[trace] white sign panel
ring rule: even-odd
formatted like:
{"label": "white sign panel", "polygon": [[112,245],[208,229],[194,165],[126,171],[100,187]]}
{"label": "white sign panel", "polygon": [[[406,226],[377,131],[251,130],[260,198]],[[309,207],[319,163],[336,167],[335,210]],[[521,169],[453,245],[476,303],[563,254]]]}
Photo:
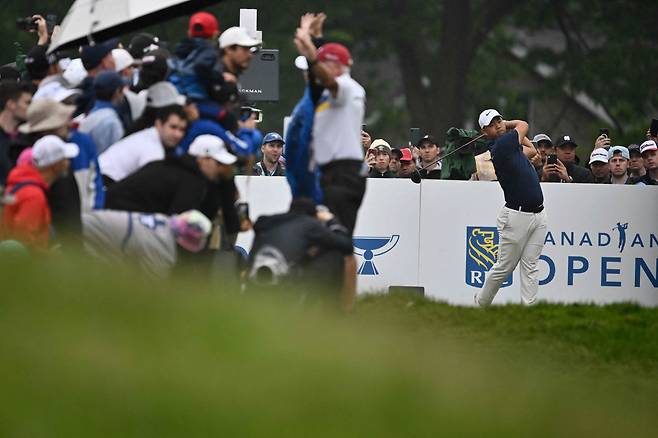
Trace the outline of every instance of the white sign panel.
{"label": "white sign panel", "polygon": [[369,179],[365,196],[359,214],[354,234],[355,255],[357,256],[358,280],[358,288],[360,292],[377,291],[386,291],[390,285],[407,286],[416,286],[418,282],[420,235],[419,230],[420,192],[417,185],[410,180],[384,179]]}
{"label": "white sign panel", "polygon": [[[495,228],[496,218],[504,203],[503,194],[498,183],[424,180],[419,186],[408,180],[369,179],[365,198],[359,214],[354,239],[359,272],[358,283],[359,291],[386,291],[389,286],[423,286],[427,296],[457,304],[473,305],[473,294],[482,288],[487,274],[497,255],[498,235]],[[546,242],[539,264],[539,299],[551,302],[585,302],[604,303],[630,301],[658,307],[658,189],[647,187],[556,183],[542,185],[548,222]],[[249,200],[253,221],[261,214],[286,212],[291,196],[284,177],[251,177],[239,177],[236,182],[244,198]],[[516,271],[496,296],[494,303],[520,302],[519,282]],[[237,244],[248,251],[254,236],[244,232]]]}

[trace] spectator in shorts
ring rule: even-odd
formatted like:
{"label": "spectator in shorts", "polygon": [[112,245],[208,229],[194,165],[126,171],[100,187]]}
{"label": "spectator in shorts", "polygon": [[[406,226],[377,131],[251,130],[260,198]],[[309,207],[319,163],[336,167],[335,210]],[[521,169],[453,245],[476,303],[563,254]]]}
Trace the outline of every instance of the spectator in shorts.
{"label": "spectator in shorts", "polygon": [[102,154],[105,150],[118,141],[124,136],[124,128],[116,108],[124,102],[124,90],[125,82],[117,72],[108,70],[98,74],[94,79],[95,102],[87,117],[79,124],[79,131],[90,135],[96,144],[98,154]]}
{"label": "spectator in shorts", "polygon": [[281,159],[285,143],[281,135],[275,132],[270,132],[263,139],[263,143],[261,147],[262,157],[261,161],[255,164],[253,170],[254,174],[258,176],[285,176],[285,166],[282,164]]}
{"label": "spectator in shorts", "polygon": [[611,175],[610,180],[610,184],[626,184],[629,178],[628,173],[628,166],[630,158],[629,150],[623,146],[614,146],[608,150],[608,161]]}
{"label": "spectator in shorts", "polygon": [[597,184],[610,184],[610,168],[608,162],[608,151],[603,148],[597,148],[592,151],[589,161],[589,165],[593,178],[593,182]]}

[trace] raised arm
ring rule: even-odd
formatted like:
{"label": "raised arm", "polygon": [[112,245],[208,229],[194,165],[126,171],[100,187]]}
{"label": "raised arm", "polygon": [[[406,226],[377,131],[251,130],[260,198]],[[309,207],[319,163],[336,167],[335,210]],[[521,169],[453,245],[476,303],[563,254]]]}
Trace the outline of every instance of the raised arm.
{"label": "raised arm", "polygon": [[294,42],[297,49],[300,54],[308,59],[309,67],[313,74],[325,88],[329,89],[333,97],[336,97],[338,90],[338,84],[335,79],[335,78],[327,68],[327,67],[317,62],[317,50],[313,42],[309,28],[310,24],[306,25],[303,16],[301,25],[296,32]]}
{"label": "raised arm", "polygon": [[523,144],[523,140],[527,137],[528,129],[529,131],[529,126],[527,122],[520,120],[514,120],[510,121],[504,121],[506,130],[516,129],[519,135],[519,143]]}

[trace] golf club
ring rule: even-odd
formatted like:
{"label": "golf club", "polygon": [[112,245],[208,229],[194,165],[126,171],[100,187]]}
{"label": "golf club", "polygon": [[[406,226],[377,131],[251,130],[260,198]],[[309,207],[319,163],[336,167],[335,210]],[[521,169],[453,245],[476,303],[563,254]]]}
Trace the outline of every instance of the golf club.
{"label": "golf club", "polygon": [[414,183],[418,184],[421,182],[422,178],[420,174],[420,170],[425,170],[435,165],[442,160],[464,148],[479,140],[485,136],[485,134],[482,134],[474,138],[461,146],[450,152],[436,159],[436,160],[420,169],[416,169],[411,175],[411,179]]}

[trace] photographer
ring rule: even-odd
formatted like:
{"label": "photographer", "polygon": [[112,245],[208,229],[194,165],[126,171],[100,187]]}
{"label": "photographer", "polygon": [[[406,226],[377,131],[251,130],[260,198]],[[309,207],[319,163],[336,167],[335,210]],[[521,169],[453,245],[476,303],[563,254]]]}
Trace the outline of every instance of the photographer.
{"label": "photographer", "polygon": [[563,135],[558,142],[555,156],[548,156],[546,165],[544,165],[541,177],[541,182],[586,183],[592,183],[595,179],[589,170],[579,166],[575,162],[577,144],[570,135]]}
{"label": "photographer", "polygon": [[[343,280],[343,263],[344,257],[352,254],[353,249],[351,237],[346,229],[328,211],[318,210],[312,200],[303,197],[292,200],[288,213],[270,216],[261,216],[254,225],[255,237],[249,259],[249,279],[251,285],[270,288],[279,286],[283,292],[290,286],[297,288],[308,285],[308,292],[317,294],[319,289],[324,289],[337,299]],[[295,240],[289,237],[296,236]]]}

